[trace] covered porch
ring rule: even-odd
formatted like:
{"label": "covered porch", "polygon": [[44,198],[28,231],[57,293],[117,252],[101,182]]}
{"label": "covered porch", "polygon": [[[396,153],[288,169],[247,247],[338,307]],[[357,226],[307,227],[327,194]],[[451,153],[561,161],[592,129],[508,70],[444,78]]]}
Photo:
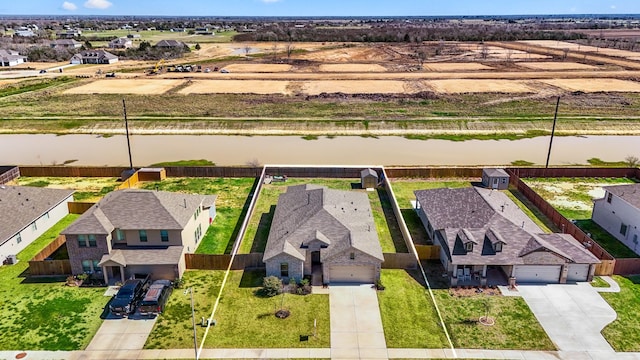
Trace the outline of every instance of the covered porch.
{"label": "covered porch", "polygon": [[182,276],[184,261],[183,262],[182,246],[170,246],[165,248],[137,248],[115,249],[109,254],[104,255],[98,265],[103,269],[104,282],[108,285],[113,285],[117,283],[123,283],[137,273],[150,274],[152,279],[161,279],[174,280]]}
{"label": "covered porch", "polygon": [[449,273],[451,286],[495,286],[502,285],[507,286],[509,283],[509,276],[512,270],[512,266],[490,265],[453,265],[453,271]]}

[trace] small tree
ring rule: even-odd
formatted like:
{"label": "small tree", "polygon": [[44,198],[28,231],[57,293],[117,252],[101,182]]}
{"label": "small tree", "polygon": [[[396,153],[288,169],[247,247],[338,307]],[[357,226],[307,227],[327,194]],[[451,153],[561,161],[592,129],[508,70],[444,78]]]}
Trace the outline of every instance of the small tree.
{"label": "small tree", "polygon": [[272,297],[278,295],[282,290],[282,281],[278,277],[274,276],[270,276],[263,279],[263,294],[268,297]]}
{"label": "small tree", "polygon": [[639,163],[640,165],[640,160],[639,158],[635,156],[630,155],[626,157],[625,156],[625,161],[628,166],[632,168],[638,167]]}
{"label": "small tree", "polygon": [[196,43],[195,48],[195,50],[200,50],[201,49],[201,45],[198,43]]}

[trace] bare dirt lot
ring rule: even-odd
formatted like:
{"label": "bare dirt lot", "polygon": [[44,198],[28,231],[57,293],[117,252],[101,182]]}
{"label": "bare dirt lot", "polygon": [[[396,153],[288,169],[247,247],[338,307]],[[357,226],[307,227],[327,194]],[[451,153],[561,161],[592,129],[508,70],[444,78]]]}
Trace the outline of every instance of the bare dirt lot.
{"label": "bare dirt lot", "polygon": [[458,71],[471,71],[492,70],[493,68],[489,66],[479,63],[471,62],[473,63],[428,63],[423,65],[423,69],[427,71],[441,72]]}
{"label": "bare dirt lot", "polygon": [[66,90],[64,94],[89,94],[93,93],[108,94],[162,94],[184,82],[184,80],[132,79],[102,79],[80,86]]}
{"label": "bare dirt lot", "polygon": [[287,64],[229,64],[223,68],[231,72],[262,73],[285,72],[291,71],[292,66]]}
{"label": "bare dirt lot", "polygon": [[466,79],[464,80],[431,80],[427,82],[436,92],[443,93],[471,93],[476,92],[480,93],[484,92],[503,93],[532,93],[536,91],[524,81],[514,80],[480,80]]}
{"label": "bare dirt lot", "polygon": [[594,70],[598,69],[598,67],[590,65],[572,62],[550,62],[546,61],[544,62],[518,62],[517,65],[530,69],[543,70]]}
{"label": "bare dirt lot", "polygon": [[337,81],[319,81],[305,82],[302,88],[302,92],[311,95],[318,95],[322,93],[331,93],[366,94],[383,94],[405,93],[418,92],[405,86],[405,82],[401,81],[387,80],[339,80]]}
{"label": "bare dirt lot", "polygon": [[640,53],[636,52],[615,49],[603,48],[560,41],[546,40],[528,40],[519,42],[523,43],[551,48],[564,50],[585,52],[590,53],[595,53],[605,55],[637,60],[640,59]]}
{"label": "bare dirt lot", "polygon": [[288,94],[292,93],[289,89],[290,81],[250,80],[196,80],[185,88],[178,91],[181,94],[204,94],[227,93],[234,93],[245,94],[249,93],[258,94]]}
{"label": "bare dirt lot", "polygon": [[324,72],[384,72],[388,70],[385,67],[377,64],[324,64],[319,66],[319,71]]}
{"label": "bare dirt lot", "polygon": [[550,80],[540,80],[541,82],[570,91],[595,92],[640,92],[640,83],[637,82],[615,79],[552,79]]}

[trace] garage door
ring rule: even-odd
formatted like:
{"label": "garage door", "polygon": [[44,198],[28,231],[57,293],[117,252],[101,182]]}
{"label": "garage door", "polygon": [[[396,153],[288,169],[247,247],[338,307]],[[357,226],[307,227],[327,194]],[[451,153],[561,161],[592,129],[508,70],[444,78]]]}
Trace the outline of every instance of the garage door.
{"label": "garage door", "polygon": [[560,265],[546,265],[542,266],[526,265],[516,266],[515,275],[517,283],[557,283],[559,282],[561,267]]}
{"label": "garage door", "polygon": [[374,267],[372,266],[361,265],[357,266],[352,265],[348,266],[339,266],[335,265],[330,267],[330,283],[374,283],[374,276],[375,274]]}
{"label": "garage door", "polygon": [[567,281],[587,281],[589,270],[589,264],[569,264],[568,267]]}

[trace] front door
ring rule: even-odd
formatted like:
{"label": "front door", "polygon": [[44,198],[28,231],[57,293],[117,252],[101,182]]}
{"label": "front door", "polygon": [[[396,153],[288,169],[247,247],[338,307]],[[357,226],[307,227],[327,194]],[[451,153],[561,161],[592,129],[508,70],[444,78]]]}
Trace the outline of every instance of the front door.
{"label": "front door", "polygon": [[492,182],[492,187],[493,189],[497,189],[498,188],[499,180],[498,178],[494,178]]}
{"label": "front door", "polygon": [[320,251],[313,251],[311,254],[312,261],[312,265],[317,265],[321,263],[320,260]]}

